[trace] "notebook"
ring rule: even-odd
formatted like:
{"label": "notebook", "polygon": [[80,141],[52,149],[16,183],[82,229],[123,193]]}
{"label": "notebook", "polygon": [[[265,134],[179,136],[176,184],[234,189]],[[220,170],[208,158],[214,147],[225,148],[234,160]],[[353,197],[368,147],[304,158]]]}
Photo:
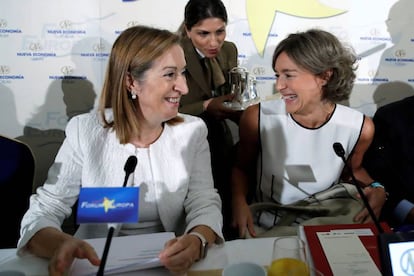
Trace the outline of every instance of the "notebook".
{"label": "notebook", "polygon": [[381,261],[382,269],[384,275],[414,275],[414,232],[397,232],[395,233],[383,233],[378,236],[378,241]]}

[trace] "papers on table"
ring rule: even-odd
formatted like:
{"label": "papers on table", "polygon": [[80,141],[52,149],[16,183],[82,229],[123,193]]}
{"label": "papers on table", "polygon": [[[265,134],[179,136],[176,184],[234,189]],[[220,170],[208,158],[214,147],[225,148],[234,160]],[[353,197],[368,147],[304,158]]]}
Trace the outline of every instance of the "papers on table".
{"label": "papers on table", "polygon": [[[371,223],[364,224],[341,224],[319,225],[309,225],[299,226],[299,230],[298,235],[306,242],[307,253],[313,258],[310,258],[314,267],[326,276],[339,275],[334,273],[332,267],[331,260],[328,260],[328,255],[337,254],[336,256],[340,256],[342,250],[357,250],[354,252],[359,252],[351,242],[349,243],[336,244],[336,240],[333,238],[330,240],[326,239],[324,243],[325,246],[322,246],[322,242],[318,234],[320,233],[324,233],[348,235],[354,235],[353,238],[357,238],[364,248],[376,266],[377,270],[381,271],[381,265],[378,244],[378,237],[379,231],[375,224]],[[390,227],[385,222],[381,222],[381,225],[385,233],[391,233],[392,231]],[[330,243],[335,250],[331,250],[330,253],[325,252],[326,243]],[[373,275],[380,275],[378,271],[375,271]],[[363,275],[365,274],[352,274],[354,275]],[[349,264],[352,266],[355,264]]]}
{"label": "papers on table", "polygon": [[[105,268],[105,275],[112,275],[127,272],[162,266],[158,257],[159,252],[163,249],[166,242],[176,236],[173,232],[163,232],[160,233],[114,237],[112,240]],[[89,261],[82,259],[76,259],[73,264],[70,273],[72,275],[97,275],[98,267],[90,264]],[[87,239],[86,241],[94,247],[99,257],[102,256],[102,252],[105,244],[106,238],[101,238],[97,239]]]}
{"label": "papers on table", "polygon": [[358,235],[373,235],[372,230],[368,229],[359,229],[333,230],[329,232],[318,232],[317,234],[324,251],[325,255],[328,260],[329,264],[334,275],[367,275],[371,276],[376,275],[381,276],[381,274],[373,260],[359,238]]}

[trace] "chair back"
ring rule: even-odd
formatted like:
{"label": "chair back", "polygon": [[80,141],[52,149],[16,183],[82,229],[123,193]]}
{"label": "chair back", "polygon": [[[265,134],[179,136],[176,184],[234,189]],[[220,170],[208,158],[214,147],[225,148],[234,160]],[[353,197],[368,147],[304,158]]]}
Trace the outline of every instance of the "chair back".
{"label": "chair back", "polygon": [[14,139],[0,135],[0,194],[2,198],[0,201],[0,207],[2,226],[2,235],[0,235],[0,248],[13,248],[17,246],[17,242],[20,235],[20,225],[22,217],[29,207],[29,199],[32,192],[35,164],[34,157],[29,147],[25,144]]}

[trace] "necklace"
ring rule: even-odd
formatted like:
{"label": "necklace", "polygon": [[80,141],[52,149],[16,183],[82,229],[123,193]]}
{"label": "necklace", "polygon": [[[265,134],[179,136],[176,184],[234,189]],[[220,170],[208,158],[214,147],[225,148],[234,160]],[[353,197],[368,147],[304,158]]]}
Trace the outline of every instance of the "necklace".
{"label": "necklace", "polygon": [[291,116],[295,122],[296,121],[299,124],[305,127],[310,128],[318,128],[325,124],[325,123],[329,121],[329,120],[332,115],[335,108],[335,104],[333,103],[326,108],[321,107],[321,111],[323,111],[319,113],[322,115],[318,115],[318,118],[313,117],[313,118],[308,115],[298,117],[298,115],[293,113]]}
{"label": "necklace", "polygon": [[139,148],[147,148],[157,140],[161,135],[163,131],[163,126],[162,126],[158,129],[151,132],[153,133],[145,134],[143,135],[142,133],[133,139],[131,140],[131,144]]}
{"label": "necklace", "polygon": [[326,122],[329,120],[335,108],[335,104],[331,104],[328,108],[328,109],[325,121]]}

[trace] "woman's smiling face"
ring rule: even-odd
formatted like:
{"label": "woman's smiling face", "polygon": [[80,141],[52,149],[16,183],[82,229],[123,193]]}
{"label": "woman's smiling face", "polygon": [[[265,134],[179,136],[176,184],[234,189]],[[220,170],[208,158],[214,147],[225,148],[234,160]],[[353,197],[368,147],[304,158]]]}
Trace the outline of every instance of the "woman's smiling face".
{"label": "woman's smiling face", "polygon": [[161,123],[173,118],[177,115],[181,96],[188,93],[188,88],[186,83],[185,70],[186,64],[183,50],[180,45],[175,45],[164,54],[155,60],[151,68],[147,70],[144,74],[143,80],[140,81],[134,80],[131,89],[138,97],[138,106],[145,120],[154,123]]}
{"label": "woman's smiling face", "polygon": [[322,97],[322,86],[327,83],[325,80],[302,68],[295,64],[291,58],[283,51],[278,57],[275,64],[276,80],[276,90],[280,92],[285,102],[287,111],[292,114],[301,112],[311,110],[315,104],[319,105]]}

